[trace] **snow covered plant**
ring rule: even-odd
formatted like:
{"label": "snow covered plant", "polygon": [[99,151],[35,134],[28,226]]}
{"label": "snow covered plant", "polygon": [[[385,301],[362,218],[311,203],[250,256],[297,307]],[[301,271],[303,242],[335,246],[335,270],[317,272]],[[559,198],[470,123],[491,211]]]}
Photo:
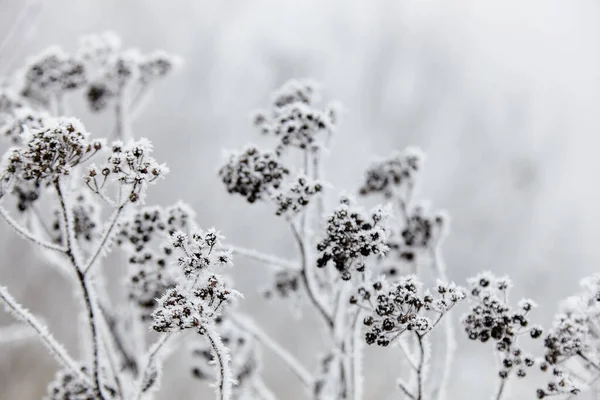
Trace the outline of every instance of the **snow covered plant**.
{"label": "snow covered plant", "polygon": [[[446,213],[434,211],[415,194],[425,155],[413,147],[373,162],[367,169],[356,194],[382,203],[366,210],[352,196],[334,192],[322,169],[339,124],[339,106],[321,104],[318,87],[309,80],[290,80],[274,93],[268,108],[255,114],[255,126],[274,143],[269,150],[250,144],[229,154],[217,172],[226,190],[252,204],[263,203],[286,225],[296,246],[294,254],[284,258],[223,243],[223,237],[215,228],[202,229],[195,223],[195,213],[182,201],[166,207],[147,205],[148,191],[168,173],[167,167],[155,160],[150,141],[134,137],[130,124],[156,80],[167,77],[178,61],[162,51],[146,55],[134,50],[123,50],[113,34],[86,37],[72,55],[53,48],[38,56],[0,88],[0,130],[10,146],[0,166],[0,214],[10,228],[28,242],[73,285],[83,307],[79,333],[85,353],[75,358],[57,341],[40,318],[27,310],[1,285],[0,302],[20,323],[0,328],[0,345],[34,337],[42,341],[61,367],[47,389],[46,400],[151,400],[160,383],[164,356],[179,343],[192,359],[187,377],[213,383],[217,399],[275,399],[261,372],[263,349],[279,357],[301,381],[306,398],[360,400],[368,383],[363,376],[363,353],[377,346],[398,354],[397,397],[412,400],[448,400],[458,333],[456,307],[469,307],[460,321],[468,339],[490,345],[499,360],[497,400],[506,395],[511,378],[527,378],[534,370],[551,373],[547,385],[519,398],[567,397],[600,387],[600,275],[585,279],[582,292],[566,300],[548,332],[530,322],[535,302],[526,298],[513,306],[509,300],[510,279],[483,272],[468,281],[466,289],[450,281],[440,250],[450,222]],[[303,303],[317,314],[328,347],[315,361],[317,368],[308,368],[239,310],[242,296],[234,289],[229,272],[234,257],[258,260],[273,274],[264,296],[272,301],[293,297],[295,307]],[[115,127],[105,138],[93,137],[79,120],[66,116],[69,96],[82,94],[93,112],[113,110]],[[113,251],[111,262],[124,264],[126,299],[119,300],[105,283],[102,261]],[[539,344],[537,354],[526,351],[529,339]]]}

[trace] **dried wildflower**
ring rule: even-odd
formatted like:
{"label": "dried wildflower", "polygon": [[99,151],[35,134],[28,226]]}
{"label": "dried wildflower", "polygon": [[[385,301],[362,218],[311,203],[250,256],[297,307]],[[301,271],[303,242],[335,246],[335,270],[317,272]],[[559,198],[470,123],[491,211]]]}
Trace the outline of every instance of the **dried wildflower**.
{"label": "dried wildflower", "polygon": [[283,215],[290,218],[302,212],[308,205],[311,200],[322,192],[323,186],[321,182],[312,180],[304,175],[300,175],[292,184],[287,185],[287,187],[274,195],[273,199],[277,207],[276,215],[281,216]]}
{"label": "dried wildflower", "polygon": [[[69,371],[63,370],[59,370],[54,379],[49,385],[44,400],[97,400],[98,398],[94,388]],[[111,399],[117,399],[117,392],[111,387],[105,384],[103,393]],[[85,371],[85,367],[81,370]]]}
{"label": "dried wildflower", "polygon": [[193,328],[201,333],[204,326],[211,323],[221,314],[223,306],[230,300],[235,297],[238,293],[227,288],[221,276],[211,275],[203,282],[196,282],[195,287],[190,289],[180,285],[168,290],[158,301],[158,306],[152,314],[153,321],[152,328],[158,332],[173,332]]}
{"label": "dried wildflower", "polygon": [[426,249],[436,245],[444,234],[448,218],[446,214],[442,212],[434,213],[430,213],[423,205],[417,205],[410,212],[407,219],[407,224],[401,232],[402,239],[405,247],[413,249]]}
{"label": "dried wildflower", "polygon": [[235,193],[239,194],[251,203],[261,199],[272,190],[280,187],[285,175],[289,174],[289,170],[283,166],[278,158],[272,152],[263,152],[252,146],[248,146],[241,152],[231,154],[227,163],[220,169],[219,174],[229,193]]}
{"label": "dried wildflower", "polygon": [[106,163],[99,167],[92,166],[84,180],[95,193],[100,193],[107,180],[115,181],[120,185],[124,195],[126,195],[130,202],[135,203],[143,200],[145,196],[148,185],[155,183],[158,179],[163,178],[169,171],[165,164],[160,164],[151,156],[153,148],[150,142],[146,139],[141,139],[137,141],[131,141],[125,145],[119,141],[114,141],[111,147],[111,152]]}
{"label": "dried wildflower", "polygon": [[78,120],[70,118],[52,119],[44,128],[30,132],[23,138],[24,148],[14,148],[6,155],[4,170],[4,178],[8,180],[14,178],[25,181],[41,181],[49,183],[63,176],[70,175],[73,168],[89,159],[93,155],[102,148],[102,141],[89,139],[89,134]]}
{"label": "dried wildflower", "polygon": [[191,237],[180,231],[176,232],[171,236],[172,240],[172,246],[180,251],[180,256],[177,261],[185,276],[196,276],[212,267],[230,266],[232,263],[232,255],[230,250],[223,249],[220,241],[223,237],[213,227],[207,231],[197,230]]}
{"label": "dried wildflower", "polygon": [[[427,292],[421,294],[421,284],[415,276],[409,275],[392,282],[382,278],[368,284],[360,286],[357,291],[350,299],[350,304],[355,304],[367,311],[363,323],[367,330],[365,340],[367,344],[375,344],[386,347],[405,332],[413,332],[423,335],[429,332],[441,318],[459,302],[466,297],[464,290],[452,283],[448,284],[438,282],[435,296]],[[426,313],[438,315],[434,323],[426,314]]]}
{"label": "dried wildflower", "polygon": [[87,99],[91,110],[97,112],[104,110],[106,107],[116,102],[123,91],[138,78],[139,74],[138,66],[141,55],[135,51],[125,51],[117,54],[107,59],[102,67],[102,74],[91,82],[87,88]]}
{"label": "dried wildflower", "polygon": [[382,207],[374,208],[369,214],[360,208],[352,206],[349,198],[342,198],[339,205],[327,219],[326,224],[325,237],[318,243],[317,248],[319,254],[316,265],[320,268],[325,267],[329,262],[333,262],[334,266],[341,274],[342,279],[347,280],[351,278],[351,270],[364,271],[366,258],[373,255],[383,255],[387,250],[386,241],[388,234],[385,224],[388,213]]}
{"label": "dried wildflower", "polygon": [[367,170],[365,174],[365,181],[360,189],[360,195],[382,194],[387,199],[397,196],[404,200],[408,200],[417,180],[417,176],[420,171],[424,156],[422,151],[417,148],[407,148],[406,150],[392,154],[389,158],[373,163]]}
{"label": "dried wildflower", "polygon": [[535,306],[533,301],[526,299],[520,301],[516,310],[508,304],[508,292],[510,288],[510,280],[506,277],[498,278],[491,274],[486,272],[469,279],[470,298],[472,305],[470,311],[463,319],[462,323],[469,338],[484,343],[492,340],[495,344],[495,348],[500,355],[502,364],[499,373],[500,379],[507,379],[511,372],[515,371],[518,377],[525,377],[526,369],[534,365],[533,357],[525,354],[521,349],[518,343],[518,339],[521,335],[525,334],[534,339],[539,338],[542,332],[540,326],[531,326],[528,315]]}
{"label": "dried wildflower", "polygon": [[30,180],[16,180],[12,185],[12,194],[16,197],[17,201],[17,208],[20,212],[24,212],[30,209],[31,206],[40,198],[41,192],[40,181]]}
{"label": "dried wildflower", "polygon": [[34,101],[39,102],[47,106],[52,101],[62,96],[64,92],[76,89],[82,87],[86,82],[86,76],[84,64],[73,57],[67,55],[61,50],[57,48],[50,48],[32,61],[29,66],[25,68],[21,93],[25,97]]}
{"label": "dried wildflower", "polygon": [[121,40],[114,32],[105,32],[104,33],[87,35],[82,37],[79,42],[79,47],[76,56],[80,59],[87,63],[91,63],[99,65],[104,65],[120,51],[121,47]]}
{"label": "dried wildflower", "polygon": [[286,148],[295,147],[305,150],[316,151],[322,148],[329,138],[334,129],[335,123],[335,107],[330,107],[326,109],[318,109],[314,107],[319,97],[318,91],[313,83],[307,80],[303,81],[292,80],[284,84],[274,95],[270,109],[265,112],[260,112],[255,115],[254,122],[260,129],[262,133],[276,136],[279,140],[279,144],[276,149],[277,154],[282,154]]}
{"label": "dried wildflower", "polygon": [[552,376],[551,380],[544,389],[537,389],[536,393],[537,399],[543,399],[548,397],[552,397],[560,395],[576,395],[580,393],[580,389],[577,388],[569,376],[565,373],[563,369],[556,367],[552,367]]}
{"label": "dried wildflower", "polygon": [[118,233],[115,238],[117,245],[123,248],[127,256],[130,268],[127,284],[128,298],[137,305],[143,320],[149,319],[157,304],[156,299],[160,298],[167,290],[175,287],[177,273],[174,263],[176,259],[173,246],[167,242],[171,234],[180,230],[188,231],[193,228],[194,212],[185,204],[180,202],[166,208],[146,206],[140,209],[121,222]]}
{"label": "dried wildflower", "polygon": [[153,329],[160,332],[169,332],[191,328],[195,328],[201,333],[204,326],[214,321],[221,313],[223,306],[237,297],[239,293],[229,288],[223,277],[212,272],[216,268],[231,265],[231,253],[223,249],[220,242],[220,235],[213,228],[205,232],[199,230],[192,234],[191,240],[185,233],[178,231],[171,235],[172,246],[179,255],[177,262],[181,268],[185,281],[165,293],[158,302],[158,306],[152,315],[153,319]]}

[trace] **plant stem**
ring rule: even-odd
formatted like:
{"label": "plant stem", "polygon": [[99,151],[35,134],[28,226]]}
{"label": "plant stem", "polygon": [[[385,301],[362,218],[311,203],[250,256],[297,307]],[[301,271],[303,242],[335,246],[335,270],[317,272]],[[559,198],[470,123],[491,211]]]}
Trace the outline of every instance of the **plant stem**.
{"label": "plant stem", "polygon": [[66,204],[59,180],[57,179],[54,184],[58,197],[62,212],[63,226],[63,232],[66,239],[66,253],[75,271],[83,297],[88,319],[91,337],[92,349],[92,371],[96,394],[100,399],[104,399],[102,392],[102,386],[100,380],[99,349],[99,337],[98,333],[94,307],[92,300],[91,290],[76,256],[75,247],[74,229],[69,210]]}
{"label": "plant stem", "polygon": [[106,251],[106,245],[111,234],[118,221],[120,215],[126,204],[126,203],[119,206],[115,211],[110,221],[108,226],[103,235],[96,249],[90,258],[86,263],[83,269],[83,274],[86,275],[93,266],[97,258],[98,258],[102,251]]}
{"label": "plant stem", "polygon": [[263,253],[258,251],[235,246],[230,248],[233,254],[255,260],[265,264],[282,267],[287,268],[285,269],[299,270],[299,265],[295,262],[280,258],[276,256]]}
{"label": "plant stem", "polygon": [[66,253],[66,248],[41,240],[34,235],[30,232],[18,224],[9,214],[4,208],[0,206],[0,214],[6,221],[19,235],[28,240],[41,247],[61,253]]}
{"label": "plant stem", "polygon": [[223,344],[221,339],[212,326],[207,326],[204,333],[210,345],[218,365],[218,377],[216,385],[217,387],[217,400],[229,400],[231,396],[231,388],[233,381],[232,373],[230,365],[230,359],[227,348]]}

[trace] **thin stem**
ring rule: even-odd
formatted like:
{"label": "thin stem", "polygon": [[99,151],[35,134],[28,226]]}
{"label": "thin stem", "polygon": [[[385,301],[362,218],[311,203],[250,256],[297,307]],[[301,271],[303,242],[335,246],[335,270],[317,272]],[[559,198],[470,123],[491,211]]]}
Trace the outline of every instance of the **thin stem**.
{"label": "thin stem", "polygon": [[4,304],[8,312],[13,315],[16,319],[21,321],[28,325],[34,330],[38,337],[48,349],[52,356],[65,368],[69,370],[85,382],[89,382],[89,377],[83,373],[81,369],[68,353],[64,347],[56,341],[46,326],[41,323],[37,318],[19,304],[10,294],[6,287],[0,286],[0,303]]}
{"label": "thin stem", "polygon": [[115,211],[112,217],[109,222],[109,224],[102,237],[97,247],[83,269],[83,274],[86,275],[93,266],[96,260],[102,252],[102,251],[106,251],[106,244],[113,230],[117,223],[121,213],[124,208],[126,203],[119,206]]}
{"label": "thin stem", "polygon": [[[452,311],[449,309],[446,314],[444,322],[445,332],[445,355],[442,374],[437,389],[437,400],[445,400],[446,396],[447,388],[449,384],[452,371],[452,367],[457,346],[455,335],[455,330],[454,321],[452,317]],[[431,251],[431,257],[434,268],[437,272],[439,279],[446,283],[450,283],[446,272],[446,268],[440,253],[439,245],[436,245]]]}
{"label": "thin stem", "polygon": [[58,197],[62,213],[64,238],[66,238],[66,253],[76,273],[82,293],[87,314],[90,331],[92,347],[92,370],[96,394],[100,399],[104,399],[102,392],[102,386],[100,380],[99,349],[99,335],[97,331],[97,324],[94,307],[92,300],[91,289],[80,266],[75,250],[74,228],[69,210],[66,204],[59,180],[55,180],[54,184]]}
{"label": "thin stem", "polygon": [[213,355],[217,363],[218,372],[217,377],[216,388],[217,400],[229,400],[231,396],[231,389],[233,382],[232,373],[230,363],[230,357],[227,349],[224,345],[221,339],[212,326],[208,327],[205,327],[205,335],[212,349]]}
{"label": "thin stem", "polygon": [[507,380],[508,379],[501,379],[501,381],[497,392],[495,398],[495,400],[500,400],[503,395]]}
{"label": "thin stem", "polygon": [[66,253],[66,249],[64,247],[53,244],[39,239],[33,234],[18,224],[1,205],[0,207],[0,214],[7,222],[19,235],[28,240],[41,247],[62,253]]}
{"label": "thin stem", "polygon": [[419,334],[416,334],[419,347],[419,363],[417,369],[417,400],[422,400],[424,392],[423,390],[424,376],[425,352],[423,340],[423,336]]}
{"label": "thin stem", "polygon": [[397,383],[398,383],[398,386],[404,394],[408,397],[413,400],[417,400],[416,399],[415,395],[411,393],[409,389],[407,387],[406,383],[399,379]]}
{"label": "thin stem", "polygon": [[276,400],[276,397],[270,389],[266,385],[261,377],[259,375],[253,379],[253,388],[257,395],[259,399],[264,400]]}
{"label": "thin stem", "polygon": [[314,380],[313,376],[308,371],[290,352],[275,341],[266,333],[259,328],[256,324],[246,318],[238,316],[231,316],[231,321],[243,330],[251,335],[259,342],[282,360],[307,388],[311,388],[313,384]]}
{"label": "thin stem", "polygon": [[258,251],[235,246],[230,248],[233,254],[255,260],[265,264],[283,267],[287,269],[298,270],[299,268],[298,263],[289,260],[283,259],[273,255],[262,253]]}
{"label": "thin stem", "polygon": [[334,322],[331,316],[325,307],[322,300],[318,296],[318,290],[315,286],[310,273],[308,263],[307,250],[303,240],[293,223],[290,223],[291,228],[298,246],[301,258],[301,276],[305,286],[308,296],[319,312],[322,316],[328,326],[332,329],[334,328]]}
{"label": "thin stem", "polygon": [[600,371],[600,366],[593,362],[581,352],[579,352],[576,354],[580,357],[595,369],[599,371]]}

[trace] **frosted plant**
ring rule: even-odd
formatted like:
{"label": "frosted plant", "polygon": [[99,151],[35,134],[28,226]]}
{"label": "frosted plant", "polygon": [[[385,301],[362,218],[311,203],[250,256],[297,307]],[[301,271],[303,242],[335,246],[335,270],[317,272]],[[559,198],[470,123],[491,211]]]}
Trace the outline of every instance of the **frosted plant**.
{"label": "frosted plant", "polygon": [[[339,105],[322,105],[318,85],[310,80],[291,80],[275,91],[266,109],[256,113],[254,123],[273,143],[267,150],[251,144],[229,153],[217,173],[226,191],[252,204],[267,206],[283,225],[287,225],[297,249],[287,258],[232,245],[214,228],[203,229],[196,223],[194,210],[181,201],[169,206],[152,205],[152,187],[168,176],[168,167],[154,158],[151,141],[134,135],[130,125],[155,83],[171,74],[179,60],[159,50],[146,54],[134,49],[124,49],[114,33],[86,36],[72,55],[55,47],[30,60],[0,91],[0,134],[10,145],[0,165],[0,215],[13,230],[28,242],[74,286],[83,306],[78,331],[85,352],[75,358],[54,338],[42,319],[26,310],[7,288],[0,285],[0,302],[20,323],[0,328],[0,346],[37,337],[59,364],[57,374],[48,387],[46,399],[117,400],[151,400],[160,387],[163,361],[177,345],[190,355],[189,373],[175,378],[212,382],[218,399],[276,399],[263,374],[262,352],[267,351],[278,357],[302,383],[305,397],[317,400],[342,399],[361,400],[365,389],[363,353],[377,347],[400,354],[396,397],[412,400],[448,400],[456,350],[454,309],[466,298],[469,305],[461,324],[467,338],[490,345],[499,360],[496,400],[506,396],[509,379],[529,377],[534,366],[547,373],[545,386],[520,396],[524,398],[570,397],[582,392],[597,390],[600,379],[600,276],[585,279],[582,292],[566,300],[548,332],[529,322],[534,300],[524,299],[515,306],[509,302],[509,279],[484,272],[467,281],[467,290],[450,280],[442,255],[442,245],[449,228],[449,217],[415,196],[425,157],[420,149],[410,148],[375,161],[368,167],[358,191],[359,199],[370,196],[382,202],[369,210],[327,181],[322,166],[339,125]],[[264,264],[272,275],[260,289],[269,300],[291,299],[295,316],[310,309],[317,315],[326,348],[314,356],[315,369],[307,368],[287,349],[271,338],[243,309],[243,296],[233,288],[234,258],[251,258]],[[115,128],[100,137],[90,134],[81,121],[67,116],[70,96],[80,93],[94,112],[114,110]],[[114,251],[111,262],[122,264],[124,298],[109,295],[115,282],[104,279],[103,258]],[[525,351],[525,338],[538,339],[538,353]]]}

